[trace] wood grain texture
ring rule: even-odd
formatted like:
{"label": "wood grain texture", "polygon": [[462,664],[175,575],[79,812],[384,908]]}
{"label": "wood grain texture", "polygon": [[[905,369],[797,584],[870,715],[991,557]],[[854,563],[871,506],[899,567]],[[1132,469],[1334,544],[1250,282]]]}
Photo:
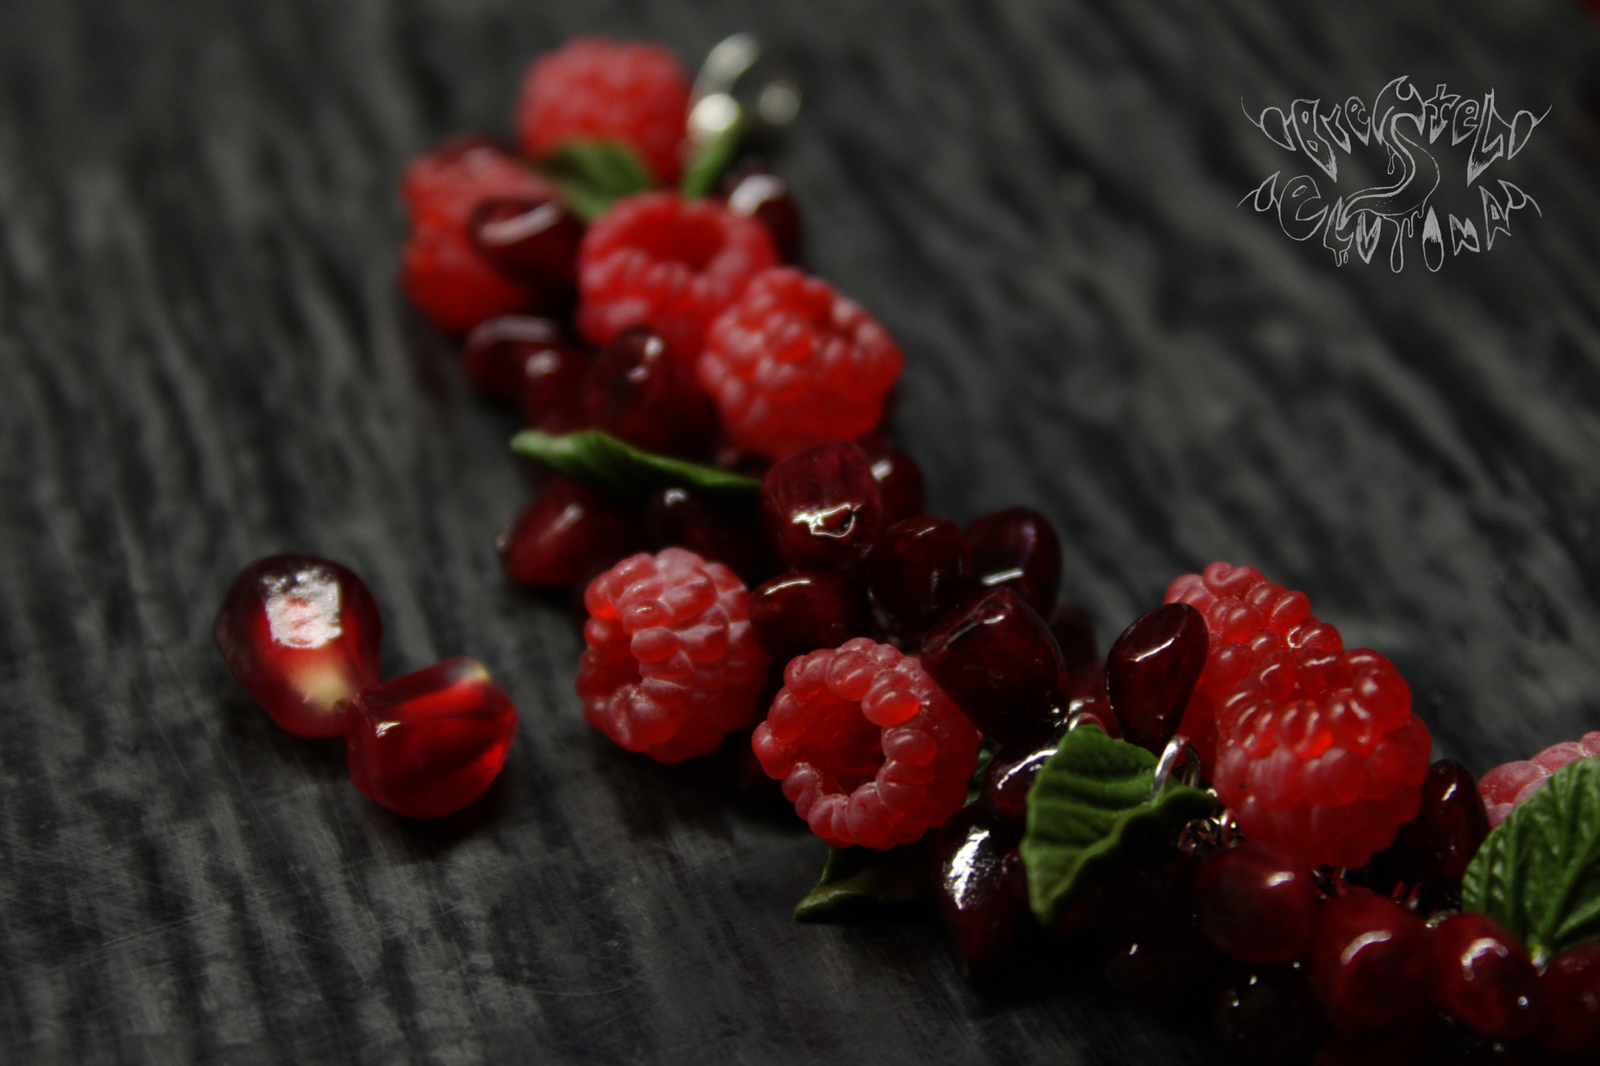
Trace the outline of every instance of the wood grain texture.
{"label": "wood grain texture", "polygon": [[[821,847],[800,824],[742,806],[708,768],[661,769],[615,751],[583,723],[571,688],[579,642],[558,604],[507,587],[490,544],[529,489],[504,447],[513,424],[468,395],[448,344],[411,318],[393,284],[404,220],[393,188],[404,161],[447,132],[505,131],[522,64],[577,31],[660,38],[688,58],[738,28],[793,50],[809,96],[782,161],[810,221],[811,266],[880,316],[908,351],[897,434],[927,469],[934,506],[962,520],[1016,502],[1046,511],[1069,545],[1065,594],[1088,606],[1106,643],[1178,573],[1226,557],[1305,590],[1350,642],[1389,653],[1409,679],[1441,753],[1483,769],[1600,725],[1600,129],[1590,112],[1597,30],[1565,0],[1338,0],[845,2],[514,2],[510,0],[5,0],[0,7],[0,1060],[20,1062],[1219,1062],[1220,1049],[1131,1007],[1097,982],[1066,978],[1033,994],[987,999],[966,988],[931,926],[802,928],[788,914],[820,868]],[[468,651],[484,659],[517,701],[522,725],[507,774],[484,802],[439,826],[389,818],[348,786],[340,749],[284,737],[230,680],[210,640],[211,615],[230,577],[251,558],[278,550],[327,554],[362,572],[384,609],[389,674]],[[1238,200],[1282,162],[1240,109],[1373,93],[1399,73],[1552,113],[1505,172],[1541,205],[1488,253],[1398,275],[1295,244]]]}

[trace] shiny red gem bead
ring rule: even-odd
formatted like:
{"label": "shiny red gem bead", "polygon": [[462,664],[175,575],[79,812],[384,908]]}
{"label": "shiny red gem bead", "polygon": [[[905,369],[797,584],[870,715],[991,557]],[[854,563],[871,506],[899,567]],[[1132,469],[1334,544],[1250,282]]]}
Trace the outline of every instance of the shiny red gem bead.
{"label": "shiny red gem bead", "polygon": [[508,403],[517,403],[523,396],[529,372],[529,363],[542,352],[549,350],[565,351],[573,348],[562,340],[560,327],[550,319],[520,315],[506,315],[486,320],[471,331],[464,340],[461,353],[462,368],[470,382],[486,396]]}
{"label": "shiny red gem bead", "polygon": [[1587,941],[1555,955],[1539,979],[1546,1010],[1537,1034],[1539,1042],[1544,1048],[1573,1062],[1593,1062],[1600,1058],[1600,941]]}
{"label": "shiny red gem bead", "polygon": [[542,588],[566,588],[592,577],[598,569],[609,566],[640,547],[645,537],[641,516],[635,511],[575,481],[549,474],[542,493],[517,516],[496,543],[504,571],[516,583]]}
{"label": "shiny red gem bead", "polygon": [[1277,965],[1297,961],[1310,941],[1317,919],[1317,897],[1309,871],[1256,843],[1249,842],[1211,854],[1200,868],[1196,884],[1196,917],[1198,928],[1216,948],[1233,957],[1254,965]]}
{"label": "shiny red gem bead", "polygon": [[1419,916],[1388,899],[1360,888],[1323,903],[1311,947],[1309,962],[1311,981],[1328,1020],[1345,1032],[1354,1032],[1399,1023],[1429,1002],[1433,990],[1434,958],[1429,931]]}
{"label": "shiny red gem bead", "polygon": [[881,493],[864,452],[856,445],[844,441],[819,445],[775,463],[764,475],[761,493],[761,509],[764,524],[781,559],[791,570],[854,566],[864,560],[871,551],[882,524]]}
{"label": "shiny red gem bead", "polygon": [[926,484],[921,468],[907,452],[891,443],[879,433],[873,432],[858,438],[857,443],[866,455],[874,477],[879,485],[883,508],[883,525],[887,527],[901,521],[924,514],[926,510]]}
{"label": "shiny red gem bead", "polygon": [[1062,571],[1062,556],[1059,538],[1047,518],[1035,510],[1020,507],[1001,510],[975,520],[965,532],[963,547],[963,574],[973,594],[1003,586],[1014,588],[1042,618],[1050,618],[1057,599]]}
{"label": "shiny red gem bead", "polygon": [[588,373],[582,387],[583,412],[589,424],[646,451],[693,457],[709,450],[716,424],[713,406],[668,349],[660,333],[641,325],[622,330],[606,343]]}
{"label": "shiny red gem bead", "polygon": [[750,595],[750,621],[763,648],[779,663],[821,648],[835,648],[852,638],[865,635],[870,627],[871,611],[863,581],[857,573],[835,570],[792,571],[765,582]]}
{"label": "shiny red gem bead", "polygon": [[879,537],[869,564],[870,586],[874,603],[888,618],[897,635],[915,639],[958,604],[961,545],[961,528],[950,519],[924,514],[890,525]]}
{"label": "shiny red gem bead", "polygon": [[589,616],[583,633],[588,647],[581,657],[577,685],[587,721],[625,749],[645,753],[660,762],[671,763],[712,752],[727,733],[747,727],[755,716],[769,658],[757,642],[748,617],[749,592],[732,570],[680,548],[668,548],[656,555],[636,554],[592,580],[584,595]]}
{"label": "shiny red gem bead", "polygon": [[508,276],[557,290],[571,290],[575,286],[577,254],[585,226],[559,198],[495,197],[479,203],[468,220],[467,231],[479,253],[494,267]]}
{"label": "shiny red gem bead", "polygon": [[1494,1039],[1511,1039],[1529,1035],[1539,1020],[1541,995],[1538,974],[1526,950],[1517,938],[1487,915],[1464,911],[1445,920],[1433,932],[1433,946],[1437,961],[1435,997],[1439,1005],[1465,1025]]}
{"label": "shiny red gem bead", "polygon": [[757,159],[733,167],[720,182],[721,192],[730,209],[738,214],[756,219],[765,227],[781,261],[791,265],[800,262],[804,248],[804,226],[799,208],[785,181],[766,164]]}
{"label": "shiny red gem bead", "polygon": [[1138,618],[1115,642],[1107,656],[1107,689],[1109,702],[1120,723],[1124,738],[1159,755],[1174,735],[1207,656],[1208,638],[1204,620],[1193,607],[1180,603],[1163,605]]}
{"label": "shiny red gem bead", "polygon": [[352,781],[364,795],[399,815],[415,818],[436,818],[455,812],[481,795],[498,775],[507,757],[517,724],[516,710],[506,693],[493,683],[482,662],[464,655],[363,690],[353,699],[346,731],[348,764]]}
{"label": "shiny red gem bead", "polygon": [[982,733],[1004,741],[1022,738],[1057,711],[1058,681],[1063,670],[1055,640],[1044,622],[1013,589],[1004,586],[944,617],[924,638],[921,656],[924,668]]}
{"label": "shiny red gem bead", "polygon": [[975,769],[980,735],[914,659],[889,646],[858,637],[833,650],[819,650],[791,660],[784,672],[785,685],[752,738],[752,746],[767,775],[783,782],[784,793],[815,833],[835,847],[862,846],[884,849],[916,840],[929,829],[939,826],[965,804],[968,779]]}
{"label": "shiny red gem bead", "polygon": [[307,556],[281,555],[258,559],[238,575],[227,592],[215,618],[214,637],[229,667],[244,687],[282,728],[299,737],[328,737],[343,734],[348,701],[362,689],[377,682],[382,628],[378,608],[363,581],[351,570],[333,561]]}
{"label": "shiny red gem bead", "polygon": [[709,561],[722,563],[732,569],[750,588],[761,584],[777,569],[758,516],[751,516],[745,508],[721,504],[683,489],[674,487],[660,490],[653,494],[646,508],[646,519],[654,545],[658,548],[673,546],[683,547]]}
{"label": "shiny red gem bead", "polygon": [[[1026,902],[1025,879],[1017,849],[1021,828],[997,823],[989,811],[975,804],[956,812],[941,828],[936,844],[935,895],[944,927],[968,978],[978,981],[994,976],[1010,950],[1019,930],[1031,921]],[[1013,887],[1020,881],[1023,891]]]}

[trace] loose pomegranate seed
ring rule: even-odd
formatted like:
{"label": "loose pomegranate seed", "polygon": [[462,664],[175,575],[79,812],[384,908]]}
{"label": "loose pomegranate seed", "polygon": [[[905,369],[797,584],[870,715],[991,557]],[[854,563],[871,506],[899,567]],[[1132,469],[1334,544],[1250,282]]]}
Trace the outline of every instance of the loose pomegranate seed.
{"label": "loose pomegranate seed", "polygon": [[857,442],[866,454],[871,465],[872,472],[879,485],[883,508],[883,523],[885,527],[924,513],[926,506],[925,480],[919,466],[909,454],[892,444],[880,434],[872,433],[860,438]]}
{"label": "loose pomegranate seed", "polygon": [[1282,968],[1244,974],[1224,985],[1218,995],[1213,1015],[1213,1028],[1223,1045],[1247,1063],[1267,1065],[1293,1061],[1312,1045],[1319,1034],[1320,1024],[1316,1002],[1304,973],[1299,969]]}
{"label": "loose pomegranate seed", "polygon": [[751,593],[749,604],[750,622],[762,647],[779,663],[821,648],[835,648],[852,638],[866,635],[870,626],[870,611],[865,588],[858,574],[834,570],[791,571],[770,580]]}
{"label": "loose pomegranate seed", "polygon": [[480,202],[469,218],[467,231],[479,253],[494,267],[509,276],[570,294],[575,289],[577,254],[584,230],[583,224],[559,198],[497,197]]}
{"label": "loose pomegranate seed", "polygon": [[1530,1034],[1537,1019],[1539,1003],[1538,975],[1526,950],[1512,933],[1486,915],[1465,911],[1447,919],[1434,930],[1432,939],[1437,962],[1435,996],[1440,1005],[1468,1027],[1497,1039],[1512,1039]]}
{"label": "loose pomegranate seed", "polygon": [[966,975],[977,982],[993,977],[1008,953],[1026,916],[1026,906],[1011,885],[1014,869],[1020,861],[1016,849],[1020,833],[1014,828],[996,824],[987,810],[973,804],[955,813],[940,830],[936,846],[935,893],[941,918]]}
{"label": "loose pomegranate seed", "polygon": [[759,519],[741,508],[727,507],[680,488],[668,488],[655,492],[646,509],[646,517],[652,540],[657,549],[676,545],[687,549],[707,560],[727,565],[750,587],[755,587],[770,577],[776,568]]}
{"label": "loose pomegranate seed", "polygon": [[982,517],[969,526],[964,536],[963,571],[973,592],[1004,585],[1015,588],[1041,617],[1049,617],[1055,605],[1062,571],[1062,558],[1059,538],[1047,519],[1036,511],[1026,508],[1010,508]]}
{"label": "loose pomegranate seed", "polygon": [[761,504],[764,523],[781,559],[791,569],[846,567],[860,563],[869,553],[881,527],[881,494],[864,452],[855,443],[835,442],[807,449],[774,464],[762,479]]}
{"label": "loose pomegranate seed", "polygon": [[1309,871],[1285,861],[1263,845],[1249,842],[1211,854],[1199,871],[1196,889],[1197,926],[1213,945],[1230,956],[1255,965],[1274,965],[1292,962],[1301,957],[1317,923],[1317,896]]}
{"label": "loose pomegranate seed", "polygon": [[343,734],[348,700],[361,690],[377,682],[382,628],[378,608],[362,580],[352,571],[336,562],[308,556],[282,555],[258,559],[235,577],[214,619],[214,638],[233,674],[281,728],[299,737],[328,737]]}
{"label": "loose pomegranate seed", "polygon": [[1474,778],[1466,767],[1450,759],[1433,762],[1422,785],[1421,809],[1416,817],[1401,826],[1395,843],[1374,857],[1370,869],[1374,876],[1374,886],[1387,891],[1400,884],[1408,891],[1422,887],[1425,899],[1440,906],[1458,903],[1465,870],[1489,831],[1488,816]]}
{"label": "loose pomegranate seed", "polygon": [[707,450],[716,425],[713,405],[672,357],[661,337],[646,326],[633,326],[618,332],[602,349],[583,385],[583,404],[588,423],[646,451],[697,457]]}
{"label": "loose pomegranate seed", "polygon": [[1545,1049],[1574,1061],[1593,1061],[1600,1053],[1600,941],[1587,941],[1553,957],[1539,981],[1545,1012],[1537,1034],[1539,1042]]}
{"label": "loose pomegranate seed", "polygon": [[720,190],[730,209],[736,214],[754,218],[765,228],[780,259],[786,264],[798,264],[803,256],[804,234],[801,213],[784,180],[763,160],[746,159],[729,170],[720,182]]}
{"label": "loose pomegranate seed", "polygon": [[478,660],[463,656],[363,690],[353,699],[346,734],[347,758],[352,781],[363,794],[396,813],[413,818],[439,818],[462,808],[487,790],[506,760],[517,723],[515,707]]}
{"label": "loose pomegranate seed", "polygon": [[942,619],[925,637],[921,655],[924,668],[982,732],[1004,741],[1021,738],[1029,728],[1048,719],[1055,708],[1055,694],[1061,663],[1053,636],[1039,615],[1010,587],[1001,587]]}
{"label": "loose pomegranate seed", "polygon": [[986,767],[980,782],[979,802],[988,809],[998,823],[1020,827],[1027,816],[1027,797],[1040,769],[1056,751],[1066,730],[1066,723],[1039,723],[1028,730],[1027,735],[1002,745],[995,753]]}
{"label": "loose pomegranate seed", "polygon": [[1364,889],[1354,889],[1323,904],[1310,951],[1310,975],[1327,1019],[1343,1031],[1355,1032],[1401,1022],[1426,1002],[1432,990],[1434,960],[1428,930],[1420,917],[1387,899]]}
{"label": "loose pomegranate seed", "polygon": [[1064,603],[1056,606],[1049,619],[1051,629],[1061,651],[1064,664],[1069,672],[1076,673],[1095,663],[1098,658],[1096,639],[1092,621],[1085,609],[1077,604]]}
{"label": "loose pomegranate seed", "polygon": [[517,583],[544,588],[566,588],[586,579],[599,568],[605,567],[636,550],[644,538],[639,514],[574,481],[550,474],[545,488],[498,539],[497,546],[505,572]]}
{"label": "loose pomegranate seed", "polygon": [[918,638],[930,626],[958,604],[962,530],[954,521],[937,516],[925,515],[894,523],[879,537],[869,564],[869,582],[874,602],[887,617],[896,635],[908,639]]}
{"label": "loose pomegranate seed", "polygon": [[1107,659],[1107,687],[1110,704],[1119,721],[1125,739],[1158,754],[1176,732],[1194,685],[1205,665],[1209,644],[1204,617],[1189,604],[1176,603],[1160,606],[1137,619],[1114,643]]}

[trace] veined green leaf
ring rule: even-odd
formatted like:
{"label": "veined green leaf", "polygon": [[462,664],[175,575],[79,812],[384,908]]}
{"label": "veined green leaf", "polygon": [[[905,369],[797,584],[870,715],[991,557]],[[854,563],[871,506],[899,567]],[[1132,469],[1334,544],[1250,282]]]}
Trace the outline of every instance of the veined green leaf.
{"label": "veined green leaf", "polygon": [[599,430],[586,430],[557,436],[530,429],[520,432],[510,441],[513,452],[610,495],[636,499],[662,487],[683,487],[718,497],[746,499],[753,503],[761,484],[760,480],[711,467],[641,451]]}
{"label": "veined green leaf", "polygon": [[795,918],[809,922],[847,921],[869,916],[882,909],[918,902],[931,894],[931,870],[936,832],[930,832],[917,842],[886,850],[855,847],[844,849],[830,848],[829,857],[818,883],[796,907]]}

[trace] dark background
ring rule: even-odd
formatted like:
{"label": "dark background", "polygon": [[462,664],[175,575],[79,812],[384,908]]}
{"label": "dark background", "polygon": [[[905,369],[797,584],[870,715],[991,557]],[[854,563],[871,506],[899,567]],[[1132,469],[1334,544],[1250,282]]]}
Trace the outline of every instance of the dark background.
{"label": "dark background", "polygon": [[[1400,665],[1443,754],[1485,769],[1600,726],[1600,287],[1595,25],[1566,0],[1250,2],[530,2],[526,0],[203,0],[0,2],[0,1060],[19,1062],[691,1062],[1190,1063],[1223,1061],[1221,1051],[1085,980],[995,1000],[968,990],[933,927],[803,927],[789,918],[825,851],[801,824],[735,803],[715,774],[664,770],[616,750],[583,723],[571,686],[580,641],[556,604],[507,587],[490,545],[529,488],[504,447],[513,421],[468,394],[449,344],[410,316],[393,281],[404,221],[394,188],[404,160],[452,131],[506,132],[524,62],[580,30],[665,40],[691,67],[720,36],[744,28],[793,49],[809,95],[781,161],[810,220],[811,267],[879,315],[907,350],[896,432],[927,470],[933,507],[963,520],[1015,503],[1047,512],[1068,545],[1064,593],[1092,610],[1103,646],[1177,574],[1223,557],[1309,592],[1318,614]],[[340,747],[287,738],[236,687],[210,641],[211,616],[231,575],[256,556],[290,549],[335,557],[364,575],[384,610],[388,674],[468,651],[484,659],[519,705],[521,727],[505,777],[482,803],[441,825],[404,823],[349,786]],[[1398,274],[1297,245],[1238,200],[1287,161],[1240,110],[1375,92],[1397,75],[1549,114],[1522,155],[1493,169],[1538,200],[1488,252]]]}

